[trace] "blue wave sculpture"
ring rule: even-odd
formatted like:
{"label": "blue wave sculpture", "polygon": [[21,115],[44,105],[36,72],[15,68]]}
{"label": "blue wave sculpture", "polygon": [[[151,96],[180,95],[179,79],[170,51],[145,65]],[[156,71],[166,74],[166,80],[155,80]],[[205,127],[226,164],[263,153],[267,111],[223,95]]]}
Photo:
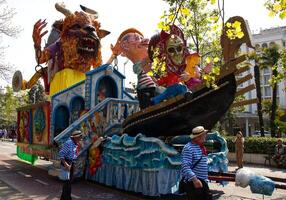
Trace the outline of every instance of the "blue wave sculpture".
{"label": "blue wave sculpture", "polygon": [[131,137],[126,134],[121,136],[113,135],[111,139],[104,144],[103,159],[103,163],[119,166],[141,168],[150,170],[151,169],[165,168],[174,169],[179,169],[181,164],[181,160],[179,152],[171,146],[167,145],[161,140],[157,138],[150,137],[146,137],[141,134],[136,135],[135,137]]}

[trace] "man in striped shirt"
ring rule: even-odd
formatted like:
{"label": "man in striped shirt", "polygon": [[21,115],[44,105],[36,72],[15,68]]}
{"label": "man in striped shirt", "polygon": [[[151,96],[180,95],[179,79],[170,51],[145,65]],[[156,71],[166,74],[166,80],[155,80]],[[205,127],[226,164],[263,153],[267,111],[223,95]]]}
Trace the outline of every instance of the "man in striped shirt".
{"label": "man in striped shirt", "polygon": [[74,163],[77,157],[78,151],[77,153],[77,148],[81,139],[82,135],[81,131],[77,130],[75,130],[71,135],[69,139],[65,142],[59,152],[59,157],[61,161],[61,170],[60,179],[64,180],[63,188],[62,191],[61,200],[71,200],[71,179],[72,181]]}
{"label": "man in striped shirt", "polygon": [[192,134],[190,136],[192,140],[191,142],[187,143],[184,147],[182,151],[182,166],[181,173],[182,177],[181,186],[187,194],[189,200],[207,200],[212,199],[209,188],[207,183],[208,179],[207,151],[203,144],[206,138],[208,130],[205,130],[203,126],[197,126],[192,130]]}

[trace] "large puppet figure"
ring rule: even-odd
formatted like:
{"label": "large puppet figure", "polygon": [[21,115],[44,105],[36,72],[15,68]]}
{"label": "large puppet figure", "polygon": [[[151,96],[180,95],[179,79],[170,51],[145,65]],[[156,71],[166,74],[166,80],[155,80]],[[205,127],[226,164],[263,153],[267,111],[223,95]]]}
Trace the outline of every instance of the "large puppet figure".
{"label": "large puppet figure", "polygon": [[64,7],[64,5],[56,4],[55,6],[57,10],[65,15],[64,21],[59,21],[58,27],[60,38],[56,41],[42,50],[41,47],[41,39],[48,31],[41,32],[47,23],[45,21],[39,20],[34,26],[33,37],[36,56],[39,63],[43,63],[50,60],[49,72],[50,94],[51,95],[76,83],[85,79],[85,72],[89,71],[91,67],[95,68],[100,65],[101,65],[102,61],[100,47],[100,39],[106,36],[110,32],[100,29],[100,24],[97,19],[97,12],[96,12],[81,5],[82,11],[73,13]]}
{"label": "large puppet figure", "polygon": [[[149,43],[149,39],[144,38],[142,33],[136,29],[131,28],[126,30],[121,33],[117,40],[116,45],[111,47],[113,54],[110,59],[107,63],[110,63],[115,56],[121,55],[126,57],[133,62],[133,71],[137,76],[138,79],[137,84],[137,94],[139,102],[140,108],[143,109],[149,106],[159,103],[164,100],[169,98],[186,92],[187,90],[185,86],[183,85],[170,86],[165,91],[165,88],[159,88],[155,80],[147,74],[151,69],[151,60],[149,59],[148,50],[150,48]],[[151,41],[156,40],[156,38],[152,36]]]}
{"label": "large puppet figure", "polygon": [[[157,56],[160,62],[165,62],[166,68],[166,73],[162,76],[158,78],[158,84],[168,87],[181,82],[187,85],[190,90],[196,81],[194,80],[200,78],[200,72],[198,66],[200,59],[199,55],[196,53],[191,54],[188,50],[185,38],[182,31],[176,25],[172,25],[169,32],[163,31],[158,35],[156,40],[150,42],[149,55],[150,59],[154,60],[154,55]],[[158,52],[157,54],[154,54],[154,50]]]}
{"label": "large puppet figure", "polygon": [[129,28],[121,33],[117,40],[116,45],[111,47],[113,55],[108,63],[112,61],[113,57],[118,55],[125,56],[133,62],[133,71],[137,76],[138,79],[137,84],[137,94],[141,110],[151,105],[151,98],[156,95],[156,84],[151,77],[146,74],[150,69],[150,61],[148,57],[148,53],[147,52],[149,39],[144,38],[143,34],[135,28]]}

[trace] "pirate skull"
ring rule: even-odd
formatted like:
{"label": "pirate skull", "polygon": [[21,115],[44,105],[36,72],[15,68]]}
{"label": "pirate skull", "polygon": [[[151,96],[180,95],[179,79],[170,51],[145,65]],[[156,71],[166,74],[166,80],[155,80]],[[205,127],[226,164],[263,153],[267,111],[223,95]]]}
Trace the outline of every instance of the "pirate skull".
{"label": "pirate skull", "polygon": [[167,54],[169,58],[175,65],[181,65],[183,63],[184,59],[184,43],[183,39],[176,35],[172,34],[169,38],[166,43],[167,49]]}

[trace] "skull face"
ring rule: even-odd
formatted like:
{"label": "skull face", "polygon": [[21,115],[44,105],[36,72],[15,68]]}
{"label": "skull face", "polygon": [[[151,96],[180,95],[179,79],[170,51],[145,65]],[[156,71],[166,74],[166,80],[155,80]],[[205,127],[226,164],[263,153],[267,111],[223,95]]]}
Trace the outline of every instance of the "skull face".
{"label": "skull face", "polygon": [[166,45],[167,47],[167,54],[168,56],[175,65],[181,65],[183,63],[184,59],[184,43],[183,39],[179,37],[176,35],[171,35],[167,41]]}

